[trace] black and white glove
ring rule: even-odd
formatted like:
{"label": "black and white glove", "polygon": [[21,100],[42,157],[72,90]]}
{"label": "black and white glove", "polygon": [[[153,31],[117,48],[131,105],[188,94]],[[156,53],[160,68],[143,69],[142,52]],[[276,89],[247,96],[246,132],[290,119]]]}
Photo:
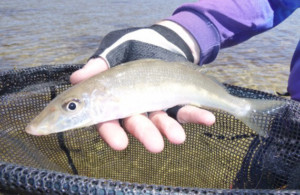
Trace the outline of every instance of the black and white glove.
{"label": "black and white glove", "polygon": [[143,28],[130,28],[111,32],[104,37],[101,43],[99,48],[91,58],[96,58],[100,57],[104,59],[111,68],[119,64],[135,60],[148,58],[165,60],[166,61],[187,61],[194,62],[194,58],[191,51],[189,47],[185,42],[178,34],[166,27],[159,25],[152,25],[154,26]]}

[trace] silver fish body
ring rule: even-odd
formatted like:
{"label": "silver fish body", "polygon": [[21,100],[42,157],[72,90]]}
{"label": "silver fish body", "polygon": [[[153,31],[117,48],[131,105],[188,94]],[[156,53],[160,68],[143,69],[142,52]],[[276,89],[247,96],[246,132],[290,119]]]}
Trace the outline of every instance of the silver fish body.
{"label": "silver fish body", "polygon": [[253,118],[253,113],[274,112],[281,108],[284,102],[275,100],[263,101],[253,100],[240,98],[230,95],[220,83],[202,73],[200,67],[191,63],[167,62],[159,60],[152,60],[140,60],[126,63],[110,69],[99,74],[70,88],[59,95],[26,127],[26,132],[35,135],[45,135],[88,126],[102,122],[126,117],[141,113],[166,109],[178,105],[191,105],[208,108],[219,109],[227,112],[233,115],[261,135],[265,136],[267,132]]}

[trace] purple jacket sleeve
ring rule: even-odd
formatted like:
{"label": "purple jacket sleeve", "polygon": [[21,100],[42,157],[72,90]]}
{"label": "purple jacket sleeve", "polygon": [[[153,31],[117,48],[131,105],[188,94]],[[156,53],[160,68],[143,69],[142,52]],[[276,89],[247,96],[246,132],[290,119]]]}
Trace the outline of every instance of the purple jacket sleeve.
{"label": "purple jacket sleeve", "polygon": [[201,51],[200,56],[201,61],[200,64],[209,63],[215,59],[218,53],[219,48],[223,48],[238,44],[250,38],[255,35],[265,31],[277,25],[290,15],[300,6],[300,0],[230,0],[201,0],[194,3],[185,4],[175,10],[174,15],[169,18],[168,19],[179,24],[188,30],[194,37],[198,43]]}
{"label": "purple jacket sleeve", "polygon": [[[300,7],[300,0],[199,0],[198,2],[185,4],[175,10],[174,15],[167,19],[179,24],[189,31],[198,43],[200,50],[200,60],[199,65],[212,62],[216,57],[220,48],[226,48],[240,43],[247,40],[253,36],[268,30],[274,27],[280,23],[293,13],[296,9]],[[300,101],[300,41],[292,59],[290,79],[289,77],[288,91],[290,92],[292,99]]]}

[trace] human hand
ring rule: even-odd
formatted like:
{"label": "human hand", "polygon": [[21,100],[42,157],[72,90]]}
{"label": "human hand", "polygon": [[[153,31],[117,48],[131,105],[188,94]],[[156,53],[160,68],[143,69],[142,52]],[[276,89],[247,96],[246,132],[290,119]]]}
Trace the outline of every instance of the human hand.
{"label": "human hand", "polygon": [[[172,109],[174,118],[170,117],[166,112],[162,111],[151,112],[148,116],[145,114],[141,114],[129,117],[122,120],[122,124],[119,123],[119,120],[115,120],[97,124],[97,128],[101,137],[106,141],[109,146],[116,150],[122,150],[126,148],[128,144],[128,139],[126,131],[136,137],[150,152],[157,153],[162,151],[164,147],[163,135],[172,143],[179,144],[184,143],[186,136],[184,130],[179,123],[194,123],[208,125],[212,125],[215,121],[215,117],[211,112],[191,106],[185,106],[178,109]],[[132,36],[127,35],[136,30],[127,30],[115,31],[104,38],[99,49],[94,56],[83,68],[73,73],[70,79],[73,84],[78,83],[108,69],[108,68],[119,64],[123,62],[145,58],[157,58],[166,60],[183,61],[187,58],[194,61],[199,60],[195,54],[197,49],[195,46],[190,53],[181,51],[182,45],[176,48],[163,40],[156,41],[157,45],[153,45],[153,38],[157,39],[160,37],[150,36],[152,40],[150,44],[142,40],[150,39],[143,37],[138,38],[139,35],[142,35],[146,32],[136,33]],[[119,41],[126,36],[131,38],[129,44],[127,40]],[[164,43],[163,47],[158,47],[159,43]],[[184,42],[192,43],[185,39]],[[170,39],[170,34],[168,38]]]}

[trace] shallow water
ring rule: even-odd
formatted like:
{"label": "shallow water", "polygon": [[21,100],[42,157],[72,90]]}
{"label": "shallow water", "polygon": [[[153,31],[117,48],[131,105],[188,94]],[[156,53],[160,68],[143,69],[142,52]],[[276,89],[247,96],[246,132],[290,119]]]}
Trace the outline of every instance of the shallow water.
{"label": "shallow water", "polygon": [[[105,1],[89,0],[91,1],[78,0],[72,3],[65,1],[11,0],[13,1],[0,1],[0,60],[1,70],[37,66],[47,64],[72,64],[84,63],[95,51],[104,35],[113,30],[136,26],[147,26],[171,15],[174,9],[187,1],[181,0],[170,0],[162,1],[156,0],[148,1],[144,0],[136,1],[117,0]],[[289,65],[294,50],[299,39],[299,23],[296,19],[300,17],[299,9],[287,20],[274,29],[249,40],[244,43],[229,49],[222,50],[214,63],[204,67],[206,72],[223,82],[261,90],[273,93],[276,91],[285,92],[289,71]]]}

